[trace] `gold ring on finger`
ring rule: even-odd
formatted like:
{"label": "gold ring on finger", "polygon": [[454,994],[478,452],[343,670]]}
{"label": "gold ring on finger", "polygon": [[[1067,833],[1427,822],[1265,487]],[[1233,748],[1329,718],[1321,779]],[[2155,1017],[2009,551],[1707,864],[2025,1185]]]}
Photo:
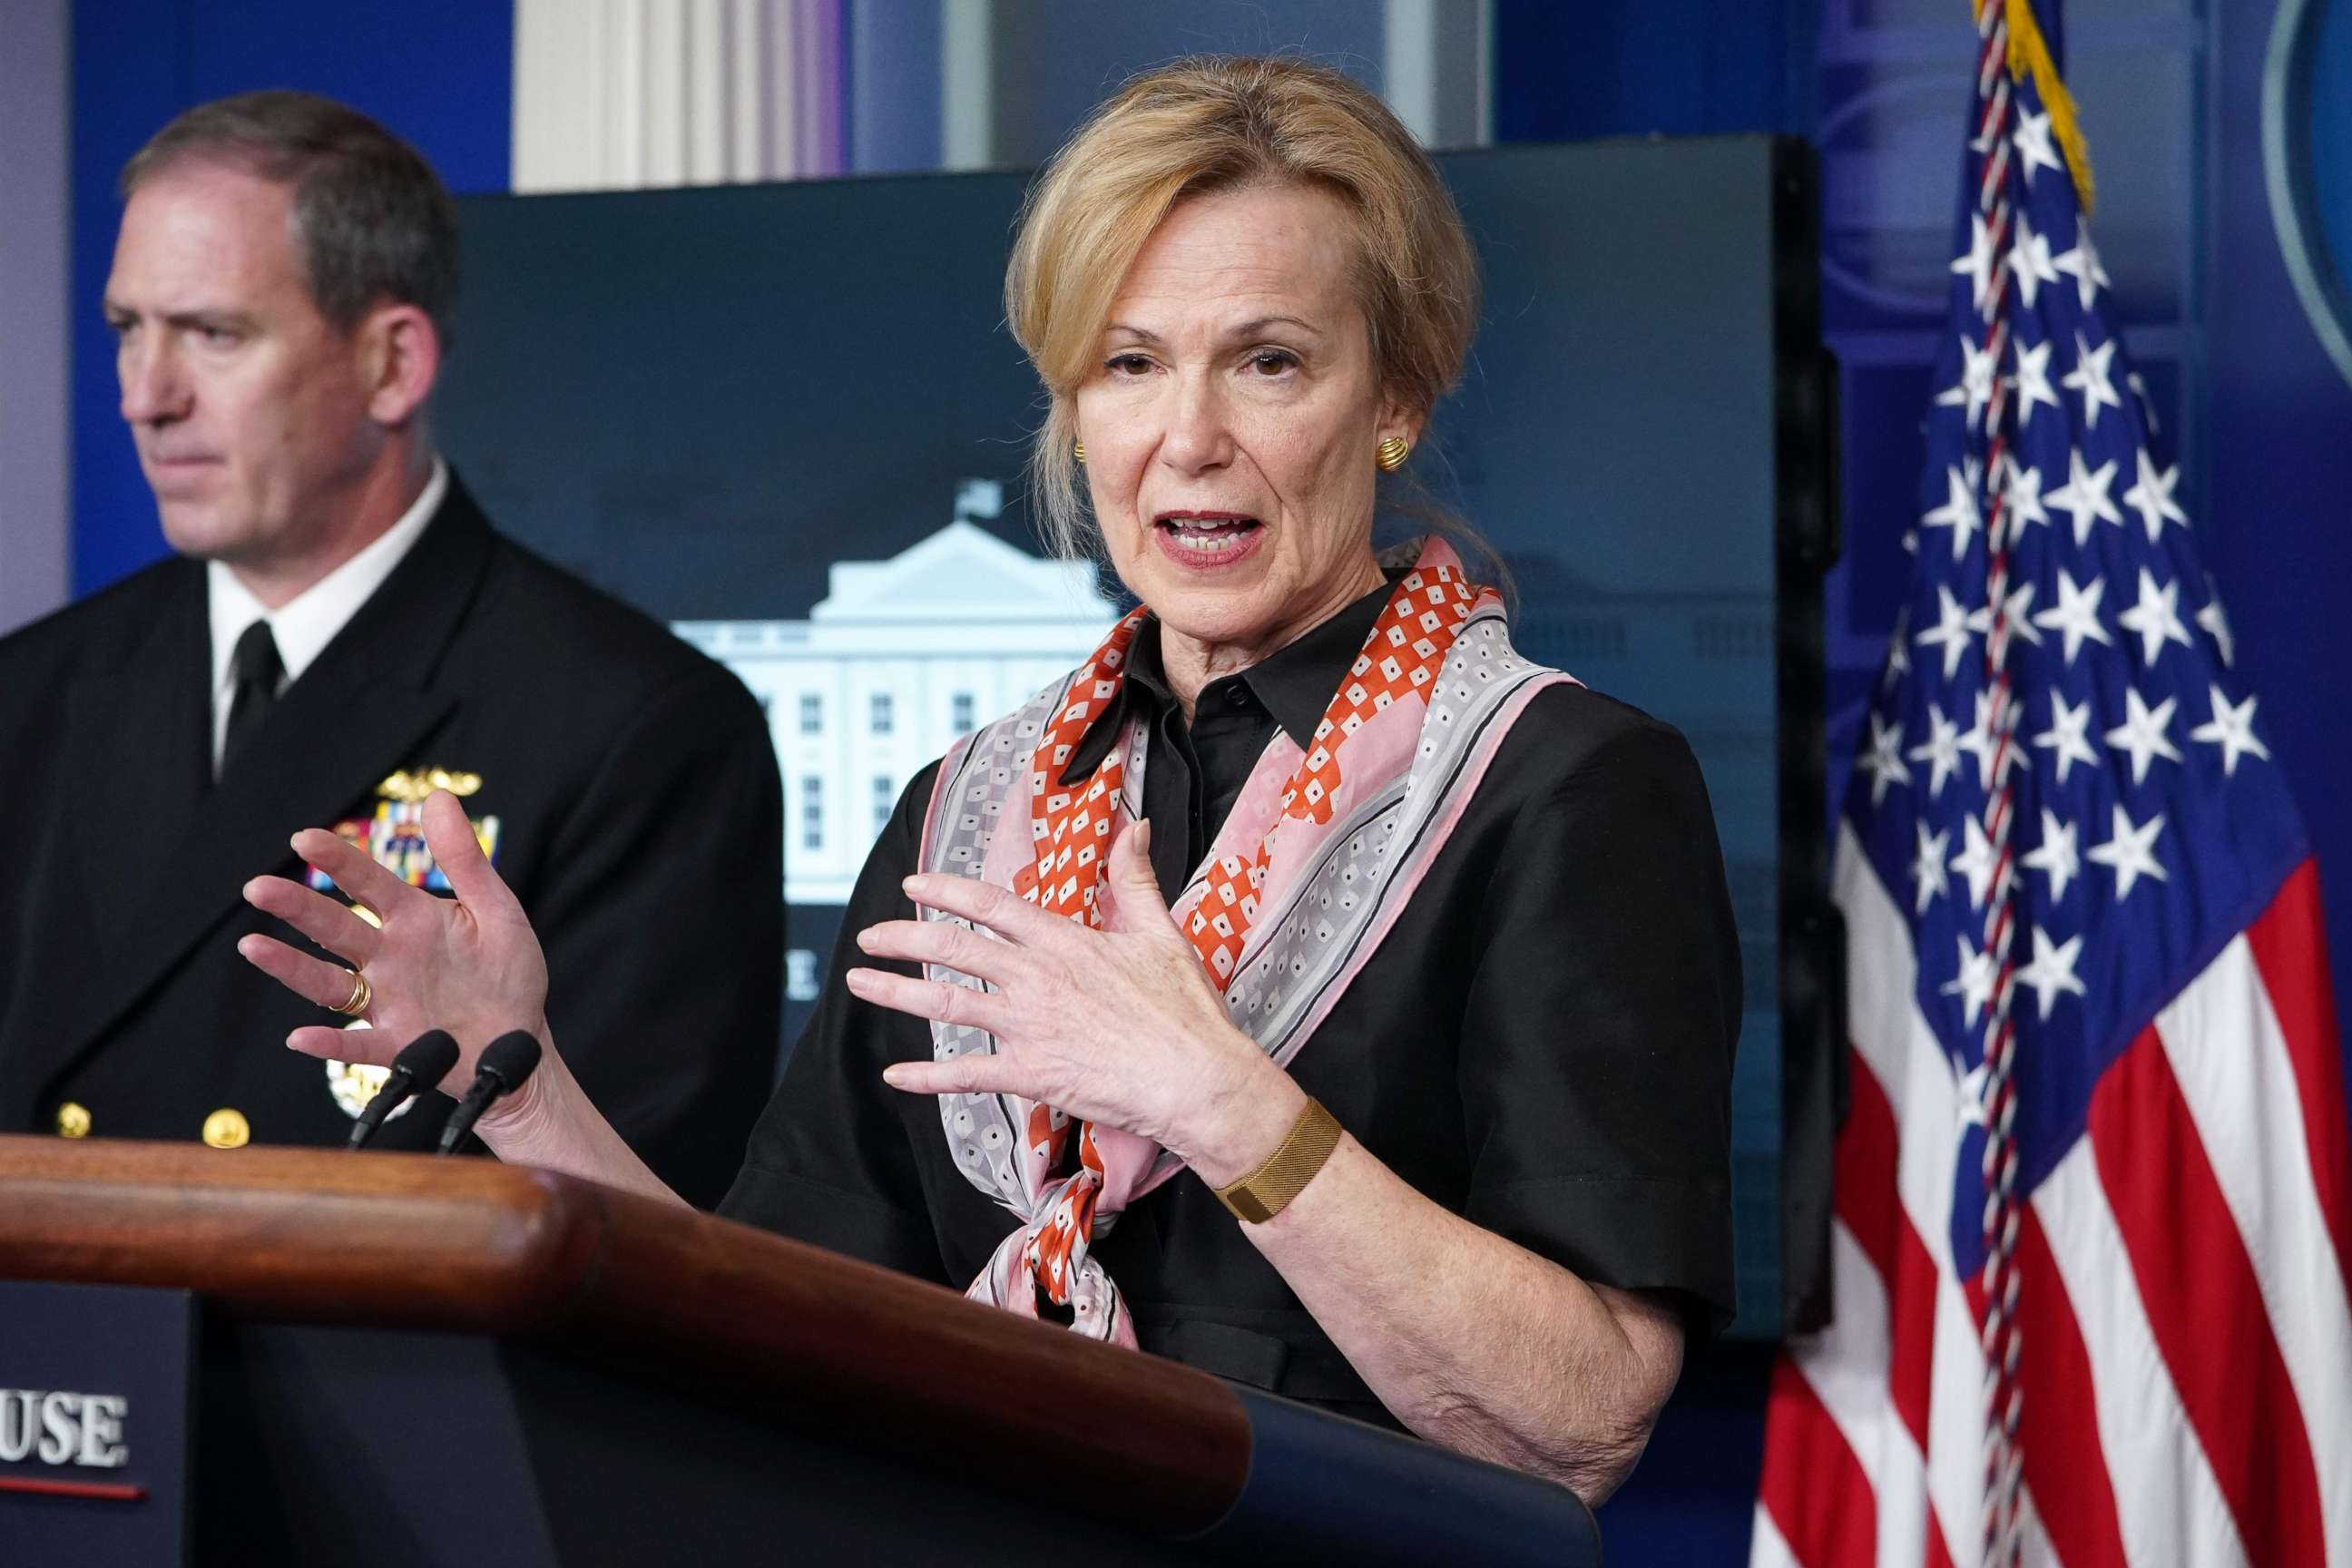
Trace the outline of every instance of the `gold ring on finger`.
{"label": "gold ring on finger", "polygon": [[363,974],[354,970],[352,975],[353,985],[351,996],[341,1005],[330,1009],[341,1015],[356,1018],[364,1014],[372,1004],[373,996],[371,985]]}

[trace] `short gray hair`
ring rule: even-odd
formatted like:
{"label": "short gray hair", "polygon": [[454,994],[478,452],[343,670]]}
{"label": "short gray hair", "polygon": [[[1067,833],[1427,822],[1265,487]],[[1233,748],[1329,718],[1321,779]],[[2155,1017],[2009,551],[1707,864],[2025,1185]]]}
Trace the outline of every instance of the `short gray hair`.
{"label": "short gray hair", "polygon": [[273,89],[240,94],[192,107],[161,129],[124,166],[119,187],[126,200],[145,182],[184,162],[226,163],[292,188],[295,232],[311,298],[322,315],[341,331],[349,331],[371,307],[386,298],[424,310],[446,343],[450,336],[459,282],[459,237],[454,203],[436,174],[413,148],[362,114],[333,100],[304,92]]}

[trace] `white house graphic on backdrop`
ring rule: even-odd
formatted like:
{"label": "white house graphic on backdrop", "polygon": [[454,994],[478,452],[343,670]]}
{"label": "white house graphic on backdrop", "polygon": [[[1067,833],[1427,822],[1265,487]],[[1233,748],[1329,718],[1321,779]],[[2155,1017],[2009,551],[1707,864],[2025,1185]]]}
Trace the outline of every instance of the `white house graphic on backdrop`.
{"label": "white house graphic on backdrop", "polygon": [[[958,489],[951,522],[887,561],[837,561],[828,570],[828,591],[805,620],[698,621],[676,623],[676,633],[735,671],[764,707],[785,790],[785,899],[788,906],[845,905],[863,860],[909,778],[961,734],[1007,710],[1090,654],[1116,618],[1090,565],[1037,558],[974,525],[1002,510],[1002,486],[992,480],[966,480]],[[793,952],[789,979],[796,994],[813,991],[814,954]]]}

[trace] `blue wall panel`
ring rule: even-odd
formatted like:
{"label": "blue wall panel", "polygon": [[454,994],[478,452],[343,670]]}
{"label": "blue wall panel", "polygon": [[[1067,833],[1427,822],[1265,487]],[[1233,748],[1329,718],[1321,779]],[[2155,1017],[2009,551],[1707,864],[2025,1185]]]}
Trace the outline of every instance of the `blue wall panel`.
{"label": "blue wall panel", "polygon": [[2315,210],[2339,277],[2352,282],[2352,4],[2333,0],[2325,4],[2314,43],[2312,88],[2308,130]]}
{"label": "blue wall panel", "polygon": [[1642,4],[1559,4],[1558,0],[1494,0],[1493,129],[1497,141],[1555,141],[1632,134],[1690,135],[1737,132],[1802,132],[1810,129],[1812,40],[1818,0],[1648,0]]}
{"label": "blue wall panel", "polygon": [[164,551],[153,503],[120,418],[112,340],[100,312],[120,213],[114,184],[121,167],[154,129],[191,100],[182,44],[187,6],[183,0],[83,0],[75,6],[73,47],[72,230],[72,588],[83,595],[159,556]]}
{"label": "blue wall panel", "polygon": [[74,591],[86,595],[165,553],[152,500],[118,415],[111,341],[100,312],[120,208],[114,187],[121,166],[166,120],[196,102],[259,87],[288,87],[320,92],[362,110],[415,145],[459,193],[509,187],[513,28],[511,5],[492,0],[406,0],[396,7],[324,5],[283,0],[86,0],[76,6],[73,47],[73,350]]}

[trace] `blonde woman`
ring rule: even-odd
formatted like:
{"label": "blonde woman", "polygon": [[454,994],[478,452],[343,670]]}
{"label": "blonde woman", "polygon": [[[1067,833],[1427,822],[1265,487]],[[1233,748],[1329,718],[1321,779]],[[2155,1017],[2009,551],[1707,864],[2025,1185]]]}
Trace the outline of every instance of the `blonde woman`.
{"label": "blonde woman", "polygon": [[[1063,549],[1099,552],[1141,604],[1081,669],[968,739],[913,782],[860,877],[824,999],[751,1142],[723,1213],[1039,1315],[1565,1482],[1597,1502],[1631,1469],[1678,1373],[1686,1342],[1729,1315],[1728,1083],[1739,1003],[1737,952],[1713,825],[1695,763],[1675,732],[1515,653],[1501,602],[1435,537],[1381,557],[1371,541],[1384,476],[1406,467],[1433,403],[1457,378],[1476,322],[1476,262],[1429,159],[1380,101],[1339,74],[1291,60],[1198,60],[1139,79],[1083,125],[1033,188],[1006,279],[1008,314],[1052,398],[1034,458],[1034,491]],[[374,1041],[449,1027],[468,1053],[518,1026],[541,1036],[547,1065],[478,1130],[501,1157],[664,1194],[562,1068],[534,937],[446,798],[426,819],[457,900],[418,894],[327,833],[295,845],[383,923],[284,880],[257,880],[248,897],[347,961],[349,969],[248,937],[247,958],[322,1005],[372,987]],[[350,1049],[353,1035],[319,1027],[289,1042],[313,1053]]]}

